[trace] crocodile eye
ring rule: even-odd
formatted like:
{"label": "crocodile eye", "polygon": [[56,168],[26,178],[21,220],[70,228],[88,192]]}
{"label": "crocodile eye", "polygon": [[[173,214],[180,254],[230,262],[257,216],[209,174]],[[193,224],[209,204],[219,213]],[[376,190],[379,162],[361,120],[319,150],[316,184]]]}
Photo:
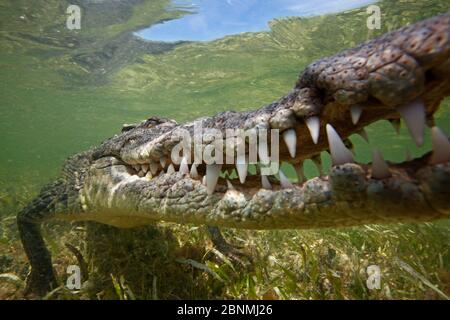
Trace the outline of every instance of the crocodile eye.
{"label": "crocodile eye", "polygon": [[159,125],[170,122],[174,122],[174,121],[167,118],[162,118],[157,116],[153,116],[144,121],[143,124],[146,128],[152,128]]}
{"label": "crocodile eye", "polygon": [[151,119],[146,120],[144,124],[146,128],[150,128],[155,127],[155,126],[160,124],[161,122],[158,120],[154,118],[149,118]]}
{"label": "crocodile eye", "polygon": [[136,128],[137,125],[135,124],[123,124],[121,131],[123,133],[131,130],[135,128]]}

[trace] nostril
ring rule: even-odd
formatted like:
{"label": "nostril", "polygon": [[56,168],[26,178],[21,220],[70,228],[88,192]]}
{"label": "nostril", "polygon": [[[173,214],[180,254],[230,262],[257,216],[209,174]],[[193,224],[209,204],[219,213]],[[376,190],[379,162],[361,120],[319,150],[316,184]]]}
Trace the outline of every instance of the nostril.
{"label": "nostril", "polygon": [[425,73],[425,80],[427,83],[434,82],[432,81],[436,80],[436,76],[433,72],[432,70],[427,70]]}

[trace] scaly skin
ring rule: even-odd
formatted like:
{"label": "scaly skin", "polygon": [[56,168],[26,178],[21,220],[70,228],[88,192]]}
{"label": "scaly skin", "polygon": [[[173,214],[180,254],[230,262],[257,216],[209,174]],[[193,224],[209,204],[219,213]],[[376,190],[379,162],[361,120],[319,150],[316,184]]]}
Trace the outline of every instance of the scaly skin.
{"label": "scaly skin", "polygon": [[[216,128],[225,133],[225,129],[239,128],[250,129],[259,128],[287,130],[294,129],[297,137],[297,152],[292,160],[285,145],[280,144],[280,158],[295,164],[312,157],[329,148],[325,132],[326,123],[332,124],[344,139],[379,119],[399,119],[398,108],[417,99],[424,101],[428,123],[432,123],[433,114],[450,91],[450,12],[399,30],[330,58],[317,61],[305,69],[292,91],[278,101],[255,111],[247,112],[226,112],[182,125],[170,120],[153,117],[139,124],[126,126],[122,133],[106,141],[98,147],[70,158],[65,164],[61,178],[43,189],[42,193],[18,215],[18,225],[24,247],[32,267],[27,290],[42,295],[56,284],[50,257],[40,233],[39,224],[52,218],[74,221],[96,221],[120,227],[133,227],[160,221],[201,224],[238,228],[261,229],[342,227],[372,223],[388,223],[408,221],[428,221],[450,217],[450,164],[447,160],[438,164],[430,162],[430,154],[401,164],[389,164],[391,176],[383,179],[373,179],[371,166],[349,163],[332,167],[329,177],[320,177],[283,189],[275,182],[272,190],[261,189],[259,177],[250,176],[244,184],[234,181],[235,189],[228,189],[225,179],[220,179],[214,193],[209,195],[201,181],[179,173],[166,173],[159,164],[161,159],[170,162],[170,152],[179,141],[175,134],[182,129],[192,132],[195,124],[201,121],[203,128]],[[320,136],[317,144],[313,143],[305,122],[311,115],[320,117]],[[158,168],[152,178],[139,176],[132,165],[158,164]],[[355,105],[363,106],[362,116],[355,126],[350,119],[350,108]],[[202,176],[205,171],[206,165],[198,165],[198,171]]]}

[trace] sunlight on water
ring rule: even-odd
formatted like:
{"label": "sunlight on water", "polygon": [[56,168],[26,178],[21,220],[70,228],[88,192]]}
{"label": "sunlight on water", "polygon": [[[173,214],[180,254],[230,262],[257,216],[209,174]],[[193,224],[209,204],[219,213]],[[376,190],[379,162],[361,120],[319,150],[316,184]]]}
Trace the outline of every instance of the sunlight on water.
{"label": "sunlight on water", "polygon": [[295,0],[275,0],[269,1],[247,0],[190,0],[182,1],[174,1],[173,7],[190,8],[192,13],[181,18],[152,26],[137,33],[137,34],[145,39],[157,41],[211,41],[225,36],[247,32],[253,32],[269,30],[269,21],[278,18],[293,16],[299,16],[304,17],[337,12],[364,6],[375,2],[375,0],[335,0],[323,2],[312,0],[299,1]]}

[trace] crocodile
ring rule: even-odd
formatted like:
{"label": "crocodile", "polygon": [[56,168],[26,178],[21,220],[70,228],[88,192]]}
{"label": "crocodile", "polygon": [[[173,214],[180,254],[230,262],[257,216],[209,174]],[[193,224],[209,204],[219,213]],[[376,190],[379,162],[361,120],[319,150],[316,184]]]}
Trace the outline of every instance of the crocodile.
{"label": "crocodile", "polygon": [[[41,235],[41,224],[51,219],[71,221],[93,221],[123,228],[131,228],[161,221],[210,226],[213,234],[220,238],[216,228],[277,229],[333,228],[369,224],[431,221],[450,218],[450,143],[445,133],[435,125],[433,116],[450,92],[450,11],[389,33],[333,56],[315,61],[302,71],[293,89],[277,101],[256,110],[243,112],[228,111],[182,124],[170,119],[154,116],[136,124],[124,125],[120,133],[87,151],[72,156],[65,162],[60,176],[41,190],[40,194],[17,215],[18,228],[23,246],[31,267],[27,280],[26,292],[43,295],[57,285],[50,254]],[[276,130],[284,140],[278,146],[278,160],[292,164],[298,175],[297,179],[288,179],[281,170],[270,175],[263,174],[269,149],[259,149],[254,172],[248,175],[250,142],[247,136],[239,142],[247,148],[242,159],[235,164],[211,162],[192,163],[184,152],[181,161],[174,161],[173,152],[181,144],[180,132],[193,134],[197,125],[225,135],[226,129],[240,129],[244,132]],[[369,164],[356,163],[348,137],[356,132],[365,137],[364,127],[378,120],[388,120],[397,128],[403,120],[417,146],[424,144],[424,131],[431,130],[432,150],[420,157],[399,163],[387,162],[376,149]],[[332,163],[330,171],[308,180],[303,173],[303,160],[312,159],[321,170],[320,154],[324,151],[330,152]],[[194,152],[206,150],[213,142],[201,142]],[[195,139],[182,145],[194,145]],[[228,145],[224,137],[222,147]]]}

